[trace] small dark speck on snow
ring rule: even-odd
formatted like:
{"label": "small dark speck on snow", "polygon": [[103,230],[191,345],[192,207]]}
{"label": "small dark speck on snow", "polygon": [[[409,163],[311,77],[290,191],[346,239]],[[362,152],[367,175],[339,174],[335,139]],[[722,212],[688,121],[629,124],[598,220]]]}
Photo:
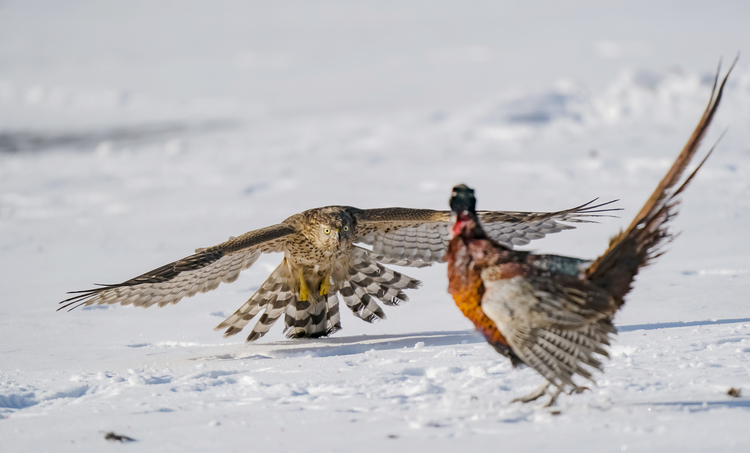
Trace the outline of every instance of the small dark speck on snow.
{"label": "small dark speck on snow", "polygon": [[115,434],[114,432],[109,432],[105,434],[104,439],[113,442],[122,442],[120,443],[136,441],[136,440],[127,436]]}

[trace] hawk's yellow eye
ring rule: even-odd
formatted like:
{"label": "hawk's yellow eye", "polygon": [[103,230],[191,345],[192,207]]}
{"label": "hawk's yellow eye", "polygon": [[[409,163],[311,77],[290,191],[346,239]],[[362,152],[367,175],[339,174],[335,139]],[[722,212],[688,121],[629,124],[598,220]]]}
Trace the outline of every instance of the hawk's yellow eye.
{"label": "hawk's yellow eye", "polygon": [[329,228],[325,228],[324,231],[325,234],[328,235],[330,234],[331,230]]}
{"label": "hawk's yellow eye", "polygon": [[343,232],[344,230],[345,232],[349,230],[349,227],[348,226],[344,226],[343,228]]}

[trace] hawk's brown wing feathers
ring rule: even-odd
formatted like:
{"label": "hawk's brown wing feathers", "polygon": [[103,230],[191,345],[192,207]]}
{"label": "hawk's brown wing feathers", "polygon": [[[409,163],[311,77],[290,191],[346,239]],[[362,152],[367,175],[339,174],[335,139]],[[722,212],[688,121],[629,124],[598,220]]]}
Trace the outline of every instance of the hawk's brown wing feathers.
{"label": "hawk's brown wing feathers", "polygon": [[119,284],[102,285],[98,288],[70,293],[76,295],[61,302],[62,306],[58,310],[70,307],[70,310],[83,305],[106,304],[121,304],[148,307],[155,304],[162,306],[179,302],[183,298],[214,289],[222,282],[228,283],[237,279],[241,271],[250,267],[262,253],[277,252],[283,251],[284,238],[296,231],[291,227],[282,223],[249,232],[212,247],[196,250],[195,254],[153,270]]}
{"label": "hawk's brown wing feathers", "polygon": [[[352,209],[357,219],[357,242],[361,242],[372,246],[373,252],[389,260],[402,260],[401,265],[420,267],[442,261],[450,238],[450,211],[441,211],[421,209],[398,208],[394,207],[364,210]],[[574,228],[562,222],[576,223],[593,222],[592,218],[606,216],[606,213],[620,209],[605,207],[618,200],[596,205],[592,205],[596,200],[567,210],[552,212],[526,212],[478,211],[483,226],[488,235],[497,242],[510,247],[527,244],[532,240],[543,238],[547,235]]]}
{"label": "hawk's brown wing feathers", "polygon": [[556,212],[514,212],[492,211],[477,211],[484,230],[491,239],[510,248],[529,244],[531,240],[541,239],[548,235],[575,228],[576,227],[561,222],[574,223],[595,223],[597,217],[612,217],[608,213],[622,209],[605,207],[620,200],[615,200],[598,204],[593,204],[599,199],[595,199],[576,207]]}

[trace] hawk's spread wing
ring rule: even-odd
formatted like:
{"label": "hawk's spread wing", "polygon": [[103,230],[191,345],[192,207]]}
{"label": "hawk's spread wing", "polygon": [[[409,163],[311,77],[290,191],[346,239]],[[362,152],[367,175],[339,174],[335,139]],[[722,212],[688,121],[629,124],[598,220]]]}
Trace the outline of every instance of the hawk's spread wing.
{"label": "hawk's spread wing", "polygon": [[62,306],[57,310],[69,307],[73,309],[81,305],[112,304],[132,305],[147,307],[156,304],[160,306],[177,303],[184,297],[191,297],[200,292],[205,292],[215,289],[221,282],[230,283],[237,279],[241,271],[250,267],[262,253],[279,252],[283,251],[287,236],[296,232],[290,225],[278,224],[249,232],[212,247],[196,250],[195,254],[161,267],[119,284],[106,285],[90,290],[71,292],[77,295],[61,302]]}
{"label": "hawk's spread wing", "polygon": [[[384,257],[382,262],[419,267],[442,261],[450,238],[450,211],[401,208],[381,208],[365,210],[352,210],[357,218],[357,241],[372,246],[373,252]],[[567,210],[552,212],[524,212],[478,211],[484,230],[495,241],[511,248],[518,245],[526,245],[532,240],[543,238],[547,235],[576,227],[561,222],[576,223],[593,222],[592,217],[601,217],[603,213],[620,209],[604,207],[616,201],[594,205],[595,199],[590,202]]]}

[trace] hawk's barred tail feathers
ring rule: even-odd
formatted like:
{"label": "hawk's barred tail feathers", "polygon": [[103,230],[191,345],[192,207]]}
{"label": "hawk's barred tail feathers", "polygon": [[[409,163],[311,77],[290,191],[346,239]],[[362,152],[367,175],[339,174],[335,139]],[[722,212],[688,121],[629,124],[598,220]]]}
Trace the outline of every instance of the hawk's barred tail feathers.
{"label": "hawk's barred tail feathers", "polygon": [[356,317],[370,323],[380,319],[385,319],[386,316],[381,307],[361,286],[354,285],[348,279],[342,286],[340,293],[345,303]]}
{"label": "hawk's barred tail feathers", "polygon": [[289,288],[286,284],[282,284],[288,289],[280,291],[275,299],[265,305],[265,310],[256,323],[246,340],[248,342],[256,340],[262,337],[269,331],[272,326],[286,310],[288,306],[297,302],[297,294]]}
{"label": "hawk's barred tail feathers", "polygon": [[[214,329],[219,330],[226,328],[225,337],[234,335],[242,330],[255,316],[264,311],[246,341],[253,341],[263,336],[283,313],[285,316],[286,336],[290,338],[314,338],[328,335],[340,330],[339,298],[334,290],[326,296],[321,296],[312,291],[308,301],[300,301],[298,293],[285,282],[293,280],[284,260],[245,304]],[[372,251],[355,246],[351,252],[351,264],[346,280],[341,283],[338,291],[347,305],[358,318],[370,322],[387,317],[376,300],[381,301],[387,305],[396,305],[409,299],[402,290],[416,288],[422,285],[420,281],[387,268],[374,260]],[[335,281],[333,287],[337,286]]]}
{"label": "hawk's barred tail feathers", "polygon": [[409,299],[402,290],[417,288],[421,285],[420,281],[385,267],[374,259],[377,255],[370,251],[356,246],[352,251],[352,263],[347,281],[342,285],[340,292],[346,304],[358,318],[370,322],[385,318],[385,314],[375,299],[375,297],[387,305],[397,305]]}
{"label": "hawk's barred tail feathers", "polygon": [[332,292],[324,296],[318,296],[322,299],[311,303],[311,301],[297,302],[297,304],[290,304],[287,308],[285,322],[285,330],[287,338],[318,338],[332,334],[341,329],[338,296]]}
{"label": "hawk's barred tail feathers", "polygon": [[327,300],[327,306],[328,312],[324,330],[325,332],[319,336],[324,336],[332,334],[341,329],[339,305],[339,301],[336,293],[329,293]]}
{"label": "hawk's barred tail feathers", "polygon": [[235,335],[243,329],[258,313],[265,310],[247,341],[256,339],[265,334],[273,323],[277,320],[281,313],[280,309],[294,304],[297,298],[295,293],[286,282],[291,280],[285,258],[280,265],[273,271],[257,291],[234,313],[213,329],[218,331],[227,327],[224,337]]}
{"label": "hawk's barred tail feathers", "polygon": [[[387,317],[377,302],[376,298],[388,305],[395,305],[409,299],[402,290],[418,287],[421,283],[416,280],[389,269],[374,260],[375,255],[370,251],[359,247],[354,247],[351,252],[351,266],[348,270],[347,279],[341,283],[338,292],[355,316],[368,322]],[[340,329],[339,299],[335,291],[330,291],[326,300],[307,302],[288,308],[285,322],[287,326],[287,338],[313,338],[328,335]],[[317,299],[317,295],[311,293],[311,298]]]}

